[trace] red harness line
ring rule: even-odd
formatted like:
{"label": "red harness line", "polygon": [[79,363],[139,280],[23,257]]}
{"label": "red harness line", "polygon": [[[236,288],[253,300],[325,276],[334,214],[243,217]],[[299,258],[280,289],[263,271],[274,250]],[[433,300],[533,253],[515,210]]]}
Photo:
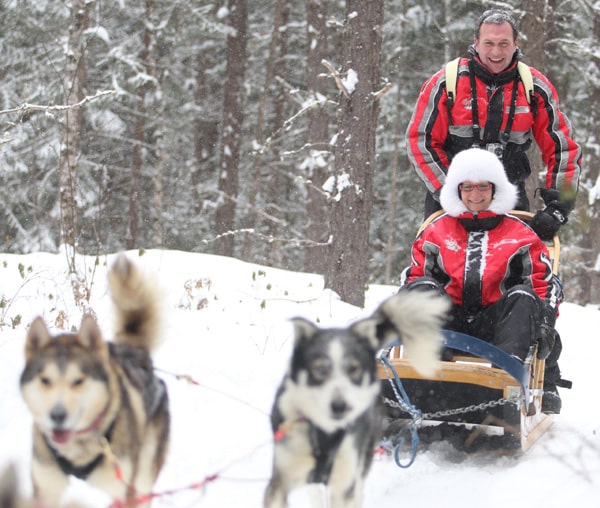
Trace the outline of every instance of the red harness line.
{"label": "red harness line", "polygon": [[[107,508],[129,508],[144,504],[156,498],[171,496],[187,491],[198,490],[219,479],[226,479],[218,472],[207,476],[202,480],[183,487],[165,490],[161,492],[152,492],[140,495],[131,500],[114,499]],[[278,442],[284,439],[292,427],[300,423],[307,423],[306,418],[302,417],[295,420],[286,422],[282,422],[274,434],[273,439],[260,445],[244,456],[240,457],[222,468],[222,472],[232,467],[236,462],[240,462],[251,456],[259,449],[273,442]],[[179,380],[184,380],[195,386],[206,388],[243,404],[263,414],[263,411],[232,395],[211,388],[203,385],[189,375],[185,374],[176,374],[159,369],[154,369],[172,376]],[[107,441],[104,441],[104,451],[113,464],[116,478],[121,482],[125,484],[129,492],[135,494],[135,489],[131,486],[125,483],[122,473],[115,456],[114,456]],[[384,451],[380,449],[374,450],[374,454],[383,455]],[[97,420],[99,424],[103,415],[100,415]]]}
{"label": "red harness line", "polygon": [[[182,492],[200,489],[213,482],[219,479],[226,479],[219,472],[206,476],[203,480],[196,482],[184,487],[166,490],[161,492],[153,492],[139,496],[131,501],[125,502],[116,498],[108,508],[125,508],[134,506],[151,501],[152,499],[174,495]],[[222,472],[230,468],[236,463],[244,460],[248,457],[253,455],[257,450],[269,444],[278,442],[284,439],[292,428],[296,425],[302,423],[308,423],[307,419],[302,416],[297,419],[292,421],[282,422],[276,431],[274,432],[273,439],[260,445],[244,456],[240,457],[222,468]],[[243,400],[230,394],[206,386],[194,379],[191,375],[174,373],[160,369],[154,369],[174,377],[178,380],[183,380],[195,386],[201,387],[212,391],[234,400],[253,409],[261,414],[265,414],[265,412]],[[108,450],[113,459],[113,463],[115,467],[115,474],[119,481],[124,482],[121,471],[116,460],[109,448]],[[380,449],[374,449],[375,455],[383,455],[384,452]],[[127,485],[128,489],[134,490],[131,486]]]}
{"label": "red harness line", "polygon": [[205,477],[202,481],[193,483],[187,486],[179,488],[166,490],[158,493],[150,493],[138,496],[138,497],[131,501],[124,501],[116,498],[109,506],[108,508],[125,508],[147,503],[153,499],[177,494],[181,492],[192,490],[198,490],[210,483],[218,479],[219,475],[216,474]]}
{"label": "red harness line", "polygon": [[[198,490],[215,481],[224,477],[218,472],[207,476],[202,480],[183,487],[171,489],[160,492],[152,492],[145,494],[141,494],[133,499],[129,499],[124,500],[120,499],[114,499],[108,508],[129,508],[147,503],[156,498],[171,496],[185,491]],[[185,374],[176,374],[159,369],[154,369],[173,376],[178,380],[184,380],[195,386],[205,388],[232,399],[253,409],[265,415],[265,412],[251,405],[245,401],[229,394],[203,385],[189,375]],[[102,443],[104,453],[113,464],[115,477],[127,487],[128,492],[135,495],[135,490],[132,486],[127,484],[123,478],[123,474],[107,440],[105,438]],[[270,440],[258,446],[247,454],[233,461],[229,464],[223,467],[222,472],[232,467],[236,462],[240,462],[251,456],[260,448],[273,442]],[[283,424],[277,434],[276,440],[283,439],[289,428],[297,422],[287,422],[285,429]],[[105,412],[103,412],[87,431],[92,429],[95,424],[99,425]]]}
{"label": "red harness line", "polygon": [[107,406],[96,418],[89,427],[80,430],[75,433],[77,435],[83,434],[87,432],[93,431],[97,431],[100,427],[102,422],[108,411],[108,403]]}

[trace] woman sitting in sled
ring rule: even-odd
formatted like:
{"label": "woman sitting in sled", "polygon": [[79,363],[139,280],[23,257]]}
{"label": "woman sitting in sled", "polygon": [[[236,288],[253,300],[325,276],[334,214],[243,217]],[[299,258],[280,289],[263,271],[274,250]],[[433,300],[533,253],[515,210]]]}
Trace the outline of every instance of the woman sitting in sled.
{"label": "woman sitting in sled", "polygon": [[525,359],[531,345],[538,342],[538,358],[546,359],[546,373],[542,411],[559,413],[561,404],[555,384],[561,379],[557,361],[561,349],[560,338],[554,329],[561,294],[546,245],[526,223],[508,213],[515,206],[518,196],[517,188],[508,181],[502,164],[493,153],[475,148],[458,153],[449,167],[445,184],[441,190],[440,202],[445,213],[434,219],[420,232],[412,247],[412,264],[402,272],[401,283],[403,289],[444,291],[454,303],[446,328],[468,334],[489,342],[521,360]]}

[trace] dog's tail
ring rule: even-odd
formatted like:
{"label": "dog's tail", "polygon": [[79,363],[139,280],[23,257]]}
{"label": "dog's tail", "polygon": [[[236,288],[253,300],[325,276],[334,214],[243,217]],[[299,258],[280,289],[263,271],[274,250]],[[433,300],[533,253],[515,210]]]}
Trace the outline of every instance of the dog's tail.
{"label": "dog's tail", "polygon": [[417,371],[423,375],[428,376],[432,375],[436,370],[444,340],[441,330],[447,316],[451,303],[449,298],[434,292],[422,291],[408,291],[404,290],[389,298],[381,304],[375,315],[378,321],[376,334],[382,346],[399,339],[403,344],[406,356]]}
{"label": "dog's tail", "polygon": [[144,275],[138,267],[127,258],[124,254],[120,254],[112,265],[108,275],[109,287],[115,311],[115,342],[143,348],[149,352],[158,345],[160,334],[160,302],[159,293],[153,279]]}

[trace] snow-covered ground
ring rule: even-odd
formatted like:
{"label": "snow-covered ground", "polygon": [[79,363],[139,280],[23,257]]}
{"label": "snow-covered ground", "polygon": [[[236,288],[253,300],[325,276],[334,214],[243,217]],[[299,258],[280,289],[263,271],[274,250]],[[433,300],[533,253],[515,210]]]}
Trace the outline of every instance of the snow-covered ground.
{"label": "snow-covered ground", "polygon": [[[270,473],[272,444],[268,415],[276,388],[287,365],[291,348],[292,328],[287,319],[301,315],[324,326],[346,324],[370,313],[379,302],[397,290],[390,286],[371,286],[364,310],[343,303],[332,292],[323,289],[323,277],[284,271],[211,255],[155,250],[140,256],[134,251],[127,255],[157,277],[165,295],[164,341],[154,360],[167,384],[171,399],[172,435],[168,460],[156,486],[155,507],[253,508],[262,506],[262,495]],[[444,443],[437,443],[418,453],[415,463],[408,469],[399,469],[391,457],[377,456],[366,485],[365,507],[389,508],[409,505],[456,507],[600,507],[600,411],[597,404],[600,384],[594,369],[600,355],[600,311],[564,302],[557,325],[565,345],[561,365],[564,377],[574,382],[573,390],[562,390],[563,410],[545,436],[523,456],[511,457],[480,453],[466,456]],[[17,464],[22,492],[30,493],[28,470],[31,446],[30,419],[18,390],[26,328],[34,316],[42,314],[51,327],[57,322],[68,328],[80,325],[82,310],[74,300],[65,254],[42,254],[18,255],[0,254],[0,381],[0,468],[10,462]],[[106,270],[114,256],[101,257],[97,265],[93,257],[78,257],[82,287],[91,288],[90,305],[108,338],[111,332],[110,307],[106,289]],[[76,480],[68,496],[92,507],[109,506],[110,500]],[[296,492],[291,503],[294,508],[308,507],[306,491]],[[186,382],[180,375],[190,376],[194,383]]]}

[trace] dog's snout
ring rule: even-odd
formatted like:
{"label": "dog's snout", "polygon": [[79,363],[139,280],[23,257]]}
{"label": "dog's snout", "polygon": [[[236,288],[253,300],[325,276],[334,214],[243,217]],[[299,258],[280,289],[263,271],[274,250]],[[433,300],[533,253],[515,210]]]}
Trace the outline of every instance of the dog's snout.
{"label": "dog's snout", "polygon": [[54,425],[58,427],[62,426],[65,422],[67,417],[67,412],[64,406],[60,404],[56,404],[58,405],[54,406],[50,413],[50,417]]}
{"label": "dog's snout", "polygon": [[337,399],[331,401],[331,411],[334,418],[341,418],[347,413],[350,408],[347,402],[343,399]]}

